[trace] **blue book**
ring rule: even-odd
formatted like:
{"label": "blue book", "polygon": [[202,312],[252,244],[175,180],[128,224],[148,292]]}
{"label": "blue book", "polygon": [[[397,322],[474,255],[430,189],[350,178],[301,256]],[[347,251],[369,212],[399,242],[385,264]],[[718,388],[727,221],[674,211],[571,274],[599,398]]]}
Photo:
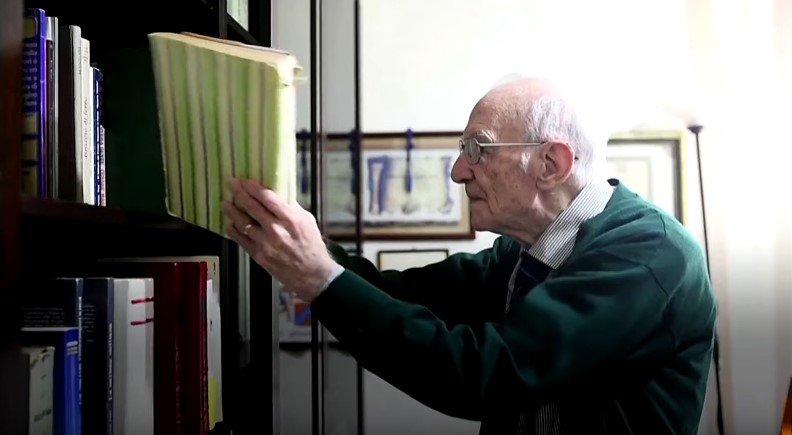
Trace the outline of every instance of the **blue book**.
{"label": "blue book", "polygon": [[78,358],[79,330],[75,327],[27,327],[21,329],[24,346],[51,346],[55,348],[55,355],[53,369],[53,401],[54,435],[81,435],[81,413],[79,399]]}
{"label": "blue book", "polygon": [[106,205],[105,163],[104,123],[103,118],[102,101],[103,73],[97,68],[92,66],[93,80],[93,103],[94,115],[94,158],[95,174],[94,179],[95,191],[95,205]]}
{"label": "blue book", "polygon": [[47,45],[46,41],[47,29],[47,19],[44,10],[39,8],[27,8],[25,12],[24,23],[22,87],[23,93],[23,116],[22,181],[23,192],[36,196],[46,197],[47,191],[47,175],[46,158],[48,150],[46,145],[47,119]]}

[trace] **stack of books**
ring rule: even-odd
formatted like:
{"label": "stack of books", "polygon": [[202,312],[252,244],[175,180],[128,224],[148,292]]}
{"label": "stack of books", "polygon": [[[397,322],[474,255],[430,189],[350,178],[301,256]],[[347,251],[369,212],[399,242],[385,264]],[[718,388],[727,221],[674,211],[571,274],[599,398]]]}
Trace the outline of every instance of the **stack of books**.
{"label": "stack of books", "polygon": [[25,13],[24,25],[23,78],[23,99],[24,121],[22,159],[22,178],[23,192],[32,196],[62,199],[96,205],[106,205],[105,160],[105,129],[103,115],[103,72],[91,59],[91,41],[81,36],[81,27],[59,23],[58,17],[48,15],[41,8],[28,8]]}

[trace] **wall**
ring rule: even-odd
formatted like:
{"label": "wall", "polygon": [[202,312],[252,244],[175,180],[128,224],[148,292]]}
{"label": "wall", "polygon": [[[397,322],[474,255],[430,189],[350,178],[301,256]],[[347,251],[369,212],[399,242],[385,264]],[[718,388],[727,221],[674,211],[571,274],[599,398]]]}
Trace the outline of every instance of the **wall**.
{"label": "wall", "polygon": [[[397,3],[381,0],[361,0],[361,59],[362,123],[365,132],[414,130],[419,131],[462,130],[473,105],[486,90],[512,73],[553,76],[584,95],[588,90],[609,91],[608,98],[600,101],[610,127],[616,131],[677,130],[685,140],[685,223],[703,244],[703,233],[695,146],[685,127],[701,109],[698,88],[706,92],[723,91],[701,84],[717,78],[722,63],[709,52],[718,36],[711,26],[718,26],[721,33],[730,27],[707,2],[683,1],[601,1],[563,0],[559,1],[455,0],[403,0]],[[780,412],[780,389],[786,388],[790,366],[779,362],[773,354],[788,349],[789,329],[775,320],[778,310],[792,308],[789,303],[774,306],[774,294],[789,283],[786,277],[773,278],[775,265],[790,263],[789,241],[774,241],[771,226],[762,233],[763,239],[746,243],[730,235],[739,231],[745,240],[755,235],[736,222],[723,222],[721,213],[731,210],[718,188],[729,170],[722,160],[725,155],[740,156],[734,141],[725,140],[722,125],[707,125],[701,139],[710,146],[703,166],[708,175],[707,190],[714,282],[720,303],[719,329],[725,354],[723,377],[729,433],[770,433],[776,430]],[[473,242],[365,243],[364,254],[374,261],[379,250],[447,246],[453,250],[476,251],[491,244],[492,235],[479,235]],[[368,409],[379,412],[366,418],[385,418],[391,425],[399,425],[399,419],[386,417],[384,402],[394,403],[397,392],[379,392],[377,397],[367,397]],[[716,433],[714,379],[711,375],[700,434]],[[768,275],[761,287],[748,291],[753,269]],[[425,409],[414,418],[425,422],[425,428],[433,427],[435,415]],[[740,331],[729,330],[729,312],[738,311]],[[396,406],[415,407],[403,396]],[[775,335],[774,341],[761,340],[760,333]],[[739,46],[739,32],[729,41]],[[737,293],[740,305],[728,303]],[[749,10],[748,2],[732,8]],[[366,384],[383,388],[375,379]],[[727,144],[735,146],[724,151],[720,145]],[[738,132],[749,137],[754,131]],[[738,348],[735,343],[753,343]],[[740,122],[732,120],[732,131]]]}
{"label": "wall", "polygon": [[[792,144],[785,129],[792,99],[792,3],[769,0],[737,0],[728,2],[676,1],[542,1],[404,0],[397,6],[381,0],[363,0],[363,124],[366,131],[414,129],[445,130],[462,128],[472,103],[492,84],[511,72],[558,77],[579,88],[618,89],[601,106],[614,115],[616,129],[678,128],[690,122],[703,122],[702,147],[714,287],[719,300],[725,417],[728,433],[777,433],[792,366],[792,333],[789,266],[792,262],[791,207],[783,174],[787,174]],[[701,433],[714,433],[713,396],[710,392]],[[700,238],[697,211],[692,210],[688,224]],[[688,191],[689,204],[695,209],[695,182]]]}
{"label": "wall", "polygon": [[[770,0],[734,0],[729,2],[624,0],[509,1],[505,0],[361,0],[361,72],[362,124],[364,132],[416,130],[421,131],[461,130],[474,103],[491,86],[509,74],[552,75],[583,91],[616,89],[602,103],[603,112],[611,113],[615,130],[683,129],[691,121],[703,122],[702,147],[713,281],[719,301],[725,415],[728,433],[777,433],[783,400],[792,370],[792,326],[789,266],[792,262],[792,214],[786,180],[792,147],[787,131],[792,71],[792,3]],[[685,222],[701,240],[700,212],[694,147],[688,134],[686,162],[688,215]],[[374,260],[379,249],[448,246],[453,250],[475,251],[491,243],[491,234],[481,234],[472,242],[366,243],[363,253]],[[392,390],[366,397],[368,410],[378,409],[377,414],[366,414],[366,422],[384,418],[385,403],[419,412]],[[714,433],[714,395],[709,391],[700,433]],[[411,419],[432,427],[436,416],[425,410]],[[377,380],[366,379],[366,387],[372,391]],[[290,9],[301,3],[289,1]]]}

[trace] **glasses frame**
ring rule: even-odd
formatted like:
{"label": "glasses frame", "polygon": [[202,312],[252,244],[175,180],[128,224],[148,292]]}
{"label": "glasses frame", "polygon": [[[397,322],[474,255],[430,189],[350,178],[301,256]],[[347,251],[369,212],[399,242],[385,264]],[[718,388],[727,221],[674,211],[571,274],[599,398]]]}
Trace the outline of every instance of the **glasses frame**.
{"label": "glasses frame", "polygon": [[[522,143],[518,142],[506,143],[508,142],[496,143],[481,143],[475,138],[459,138],[459,146],[460,154],[463,154],[469,163],[469,164],[474,165],[480,161],[482,152],[480,150],[476,156],[475,160],[470,157],[470,155],[465,152],[466,147],[464,141],[474,141],[479,148],[510,146],[532,146],[534,147],[543,145],[551,141],[537,142],[526,142]],[[574,158],[575,161],[580,160],[576,155]]]}
{"label": "glasses frame", "polygon": [[[498,142],[488,143],[483,143],[474,138],[459,138],[459,145],[460,153],[464,155],[470,164],[477,164],[480,160],[482,154],[480,150],[482,148],[491,147],[514,146],[540,146],[545,144],[548,142],[526,142],[522,143],[516,142],[509,143],[505,142],[497,143]],[[465,141],[474,141],[479,148],[479,151],[474,160],[471,156],[471,154],[465,152],[466,148]]]}

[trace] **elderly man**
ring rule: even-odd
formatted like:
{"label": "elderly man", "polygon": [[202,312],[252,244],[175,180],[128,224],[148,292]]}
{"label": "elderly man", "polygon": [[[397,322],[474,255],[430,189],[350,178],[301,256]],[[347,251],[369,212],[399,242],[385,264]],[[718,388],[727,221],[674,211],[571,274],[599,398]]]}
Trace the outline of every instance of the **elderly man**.
{"label": "elderly man", "polygon": [[482,421],[481,434],[696,433],[701,413],[712,354],[716,308],[700,246],[675,219],[630,191],[626,185],[602,177],[605,141],[598,141],[566,98],[544,80],[522,79],[499,86],[485,95],[474,108],[460,143],[461,153],[452,170],[453,181],[465,184],[475,228],[501,234],[492,247],[475,254],[456,254],[439,263],[402,272],[378,272],[369,261],[339,253],[331,257],[312,216],[295,204],[286,204],[271,191],[250,180],[232,182],[234,202],[223,207],[230,220],[228,234],[252,254],[253,258],[289,289],[312,304],[312,311],[365,367],[428,406],[450,415]]}

